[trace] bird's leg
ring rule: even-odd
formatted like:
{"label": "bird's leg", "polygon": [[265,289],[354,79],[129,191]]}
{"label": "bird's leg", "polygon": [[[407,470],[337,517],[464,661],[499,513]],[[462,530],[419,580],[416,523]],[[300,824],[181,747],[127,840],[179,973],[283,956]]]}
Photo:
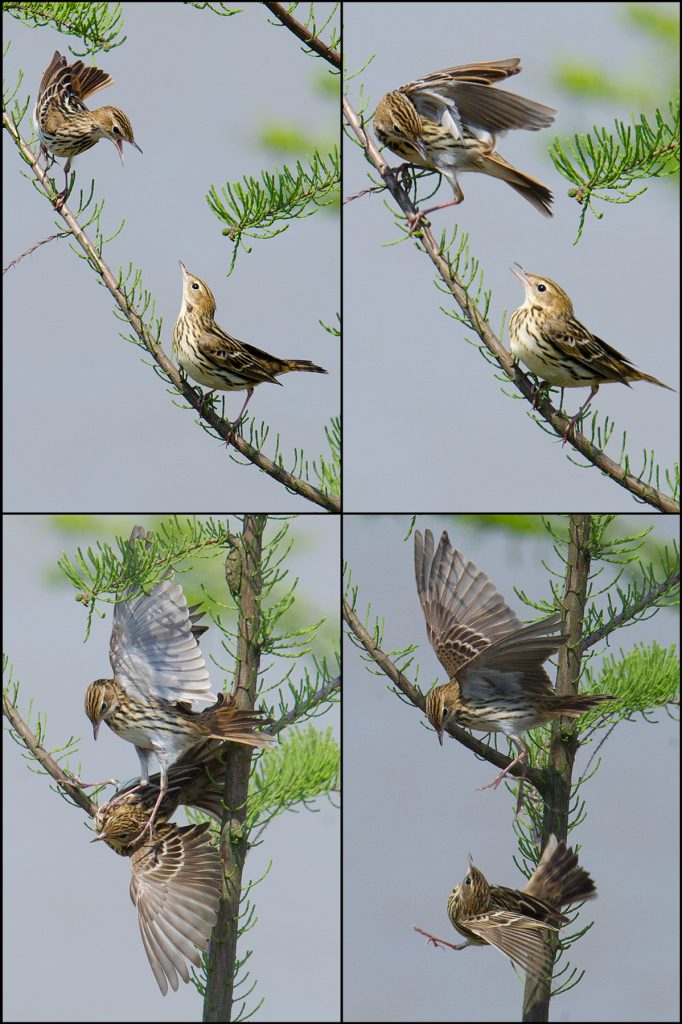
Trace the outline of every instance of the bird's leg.
{"label": "bird's leg", "polygon": [[441,947],[447,947],[458,951],[463,949],[470,945],[469,941],[459,944],[454,944],[442,939],[436,937],[417,926],[413,925],[414,930],[426,937],[429,943],[434,945],[436,948]]}
{"label": "bird's leg", "polygon": [[434,212],[458,205],[463,201],[464,197],[461,188],[457,184],[457,193],[454,199],[444,203],[431,207],[419,212],[415,215],[408,217],[409,226],[409,234],[413,233],[419,225],[423,219]]}
{"label": "bird's leg", "polygon": [[204,405],[207,399],[209,399],[215,392],[215,388],[201,394],[201,398],[199,410],[199,415],[203,416]]}
{"label": "bird's leg", "polygon": [[254,391],[254,387],[249,387],[247,390],[247,396],[238,417],[230,426],[225,444],[228,448],[236,432],[242,421],[245,411]]}
{"label": "bird's leg", "polygon": [[564,433],[564,438],[562,447],[566,444],[570,431],[573,429],[577,421],[579,421],[590,403],[597,393],[599,389],[599,385],[593,385],[587,399],[575,415],[571,418],[567,427]]}
{"label": "bird's leg", "polygon": [[[524,744],[512,737],[509,738],[519,747],[519,753],[509,765],[491,782],[484,786],[479,788],[479,791],[490,789],[495,790],[503,780],[518,763],[525,759],[527,765],[529,761],[528,751]],[[521,779],[522,784],[525,777],[525,769]]]}
{"label": "bird's leg", "polygon": [[150,841],[153,836],[153,825],[161,802],[167,791],[167,775],[164,769],[162,773],[161,783],[158,797],[149,819],[138,836],[132,842],[136,844],[141,841],[147,831],[149,832]]}
{"label": "bird's leg", "polygon": [[65,187],[57,196],[55,200],[55,209],[60,212],[69,194],[69,175],[71,168],[71,158],[69,158],[66,163],[64,168],[65,174]]}

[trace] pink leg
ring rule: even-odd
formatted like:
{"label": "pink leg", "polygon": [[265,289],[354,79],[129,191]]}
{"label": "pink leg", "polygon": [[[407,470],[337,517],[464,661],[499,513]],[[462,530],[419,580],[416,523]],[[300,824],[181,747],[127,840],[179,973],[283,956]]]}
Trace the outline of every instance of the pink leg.
{"label": "pink leg", "polygon": [[526,749],[522,748],[517,756],[493,781],[478,789],[481,791],[492,788],[493,790],[497,789],[499,785],[512,769],[517,764],[524,759],[528,762],[528,754]]}
{"label": "pink leg", "polygon": [[414,930],[426,937],[429,943],[434,945],[436,948],[445,947],[459,951],[471,944],[468,941],[462,944],[454,944],[436,937],[417,926],[413,925]]}
{"label": "pink leg", "polygon": [[237,419],[231,424],[225,444],[228,448],[241,422],[248,404],[254,392],[254,387],[247,388],[247,396]]}
{"label": "pink leg", "polygon": [[167,791],[167,779],[165,771],[162,774],[160,789],[158,797],[149,820],[140,833],[132,842],[136,844],[141,840],[147,831],[149,831],[151,841],[153,834],[153,825],[160,805],[163,798]]}

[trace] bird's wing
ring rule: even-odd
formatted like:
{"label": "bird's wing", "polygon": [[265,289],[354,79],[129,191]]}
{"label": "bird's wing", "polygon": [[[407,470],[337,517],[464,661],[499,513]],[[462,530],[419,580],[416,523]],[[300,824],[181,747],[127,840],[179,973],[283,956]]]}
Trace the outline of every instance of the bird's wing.
{"label": "bird's wing", "polygon": [[568,319],[560,318],[548,318],[543,325],[543,332],[559,351],[563,355],[574,361],[586,369],[595,380],[601,379],[609,381],[622,379],[633,367],[630,361],[614,348],[593,334],[573,317]]}
{"label": "bird's wing", "polygon": [[544,661],[558,650],[568,637],[556,633],[561,624],[561,614],[557,613],[538,622],[523,626],[505,635],[476,654],[457,677],[463,698],[489,699],[497,695],[514,695],[522,692],[545,693],[553,692],[551,681],[543,666]]}
{"label": "bird's wing", "polygon": [[200,966],[199,950],[205,949],[216,919],[221,890],[222,871],[219,853],[206,834],[210,826],[206,824],[179,828],[174,825],[163,825],[156,829],[156,839],[143,847],[131,857],[132,874],[130,896],[137,909],[142,939],[149,962],[162,994],[166,994],[169,982],[175,991],[178,987],[178,974],[188,983],[189,977],[185,958],[195,965]]}
{"label": "bird's wing", "polygon": [[219,370],[235,373],[247,383],[255,385],[264,382],[280,384],[275,375],[286,368],[286,360],[282,360],[256,347],[235,338],[215,324],[210,331],[203,331],[201,338],[201,352],[205,359]]}
{"label": "bird's wing", "polygon": [[556,117],[555,109],[510,92],[494,88],[493,84],[521,71],[518,58],[511,58],[506,60],[449,68],[430,74],[405,85],[401,89],[410,99],[421,116],[451,129],[456,126],[459,131],[463,123],[493,133],[514,129],[539,130],[550,125]]}
{"label": "bird's wing", "polygon": [[415,573],[419,597],[426,622],[428,638],[449,677],[453,678],[461,668],[500,638],[523,625],[507,605],[484,573],[480,572],[472,562],[466,563],[459,551],[453,549],[446,532],[442,534],[438,547],[434,552],[434,538],[430,530],[426,530],[423,539],[420,531],[415,531]]}
{"label": "bird's wing", "polygon": [[538,977],[542,976],[542,968],[547,959],[545,940],[551,930],[558,931],[558,929],[518,913],[505,910],[497,910],[472,917],[468,917],[462,922],[466,928],[486,942],[494,946],[511,959],[528,973]]}
{"label": "bird's wing", "polygon": [[148,594],[134,589],[134,596],[117,604],[114,611],[110,650],[110,661],[116,678],[125,690],[144,700],[151,696],[171,702],[204,700],[213,701],[207,667],[193,631],[194,621],[180,585],[167,578],[158,583]]}

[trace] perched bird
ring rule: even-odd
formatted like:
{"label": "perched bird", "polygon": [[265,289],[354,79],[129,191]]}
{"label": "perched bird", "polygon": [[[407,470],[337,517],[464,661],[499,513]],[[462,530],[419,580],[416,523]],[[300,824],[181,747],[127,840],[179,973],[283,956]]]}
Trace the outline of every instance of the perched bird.
{"label": "perched bird", "polygon": [[[169,766],[198,742],[208,738],[228,740],[263,749],[272,743],[272,738],[255,730],[270,723],[261,711],[238,709],[233,696],[211,694],[208,672],[196,638],[206,627],[196,625],[197,614],[188,608],[181,586],[166,577],[147,594],[131,587],[122,601],[115,605],[110,646],[110,658],[114,678],[96,680],[86,690],[84,704],[96,740],[102,720],[121,737],[134,744],[139,757],[143,785],[149,781],[149,753],[155,752],[161,771],[161,784],[156,804],[145,829],[150,831],[166,791]],[[215,703],[198,714],[192,710],[193,702],[215,699]]]}
{"label": "perched bird", "polygon": [[[162,994],[167,994],[169,981],[174,991],[178,989],[178,974],[187,983],[189,976],[185,958],[198,967],[201,962],[199,951],[205,950],[217,917],[223,874],[219,851],[210,841],[209,823],[180,827],[165,820],[177,807],[178,793],[172,788],[169,793],[176,792],[172,800],[167,794],[162,802],[153,836],[142,841],[151,810],[142,793],[121,793],[100,809],[95,818],[95,828],[100,834],[97,838],[105,841],[118,855],[131,857],[131,898],[138,911],[138,922],[147,957]],[[195,771],[185,785],[196,785],[199,777]],[[177,769],[170,769],[176,782],[179,776]]]}
{"label": "perched bird", "polygon": [[210,389],[209,394],[216,390],[246,390],[247,395],[239,415],[232,425],[228,442],[240,424],[255,387],[264,382],[279,384],[277,376],[293,371],[328,373],[324,369],[310,361],[279,358],[229,335],[215,323],[216,302],[212,292],[204,281],[188,271],[180,260],[183,279],[183,298],[180,313],[173,332],[172,349],[174,357],[187,375],[200,384]]}
{"label": "perched bird", "polygon": [[65,57],[56,51],[43,75],[34,112],[34,118],[41,144],[39,156],[49,153],[54,157],[68,157],[65,167],[65,189],[57,195],[56,206],[59,210],[68,195],[68,179],[73,158],[91,148],[102,138],[113,141],[123,164],[123,141],[127,142],[142,152],[134,138],[132,126],[126,114],[114,107],[107,106],[91,111],[85,105],[84,100],[101,89],[113,84],[112,76],[96,67],[86,67],[80,59],[69,66]]}
{"label": "perched bird", "polygon": [[529,758],[528,748],[520,736],[523,732],[545,724],[559,716],[576,718],[603,702],[616,699],[606,694],[557,695],[542,664],[567,638],[557,633],[561,625],[561,614],[525,626],[510,609],[484,573],[452,547],[444,531],[435,552],[433,534],[427,529],[423,539],[419,531],[415,531],[415,570],[418,593],[426,624],[428,638],[449,678],[449,682],[432,688],[426,696],[426,714],[442,745],[444,731],[450,723],[476,730],[503,732],[519,750],[519,754],[487,788],[496,788],[515,764]]}
{"label": "perched bird", "polygon": [[453,927],[468,940],[462,944],[453,944],[437,938],[417,927],[433,944],[461,950],[470,945],[493,945],[528,973],[536,977],[542,977],[547,955],[545,941],[550,931],[557,932],[570,919],[560,911],[563,906],[597,897],[595,885],[588,873],[578,865],[577,855],[551,835],[533,874],[523,890],[491,885],[474,865],[470,854],[468,860],[468,870],[462,882],[453,889],[448,900],[448,915]]}
{"label": "perched bird", "polygon": [[449,181],[455,196],[453,200],[422,212],[419,219],[436,210],[460,203],[464,197],[457,177],[461,172],[476,171],[505,181],[545,216],[551,216],[552,194],[545,185],[515,168],[496,152],[497,135],[509,129],[539,130],[552,124],[557,113],[553,108],[494,87],[496,83],[522,71],[519,57],[504,60],[475,63],[445,69],[420,78],[384,95],[378,104],[374,116],[374,129],[380,142],[409,164],[441,173]]}
{"label": "perched bird", "polygon": [[627,358],[591,332],[574,316],[572,303],[568,295],[553,281],[512,267],[511,271],[525,288],[525,302],[511,314],[509,322],[510,347],[513,358],[524,363],[529,370],[544,382],[564,388],[591,386],[590,394],[566,428],[564,442],[573,426],[581,417],[602,383],[620,382],[629,386],[631,381],[646,381],[669,390],[674,390],[657,379],[636,369]]}

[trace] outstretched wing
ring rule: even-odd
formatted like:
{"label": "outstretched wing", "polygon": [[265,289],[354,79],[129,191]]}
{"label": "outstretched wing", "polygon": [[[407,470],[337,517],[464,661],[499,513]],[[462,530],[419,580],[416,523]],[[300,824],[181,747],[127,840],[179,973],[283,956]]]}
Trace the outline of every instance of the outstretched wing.
{"label": "outstretched wing", "polygon": [[415,531],[415,574],[420,601],[426,622],[428,638],[449,677],[453,678],[466,665],[497,641],[522,627],[522,623],[507,605],[488,578],[471,562],[466,563],[458,550],[454,550],[445,531],[435,551],[432,531],[426,530],[423,538],[419,531]]}

